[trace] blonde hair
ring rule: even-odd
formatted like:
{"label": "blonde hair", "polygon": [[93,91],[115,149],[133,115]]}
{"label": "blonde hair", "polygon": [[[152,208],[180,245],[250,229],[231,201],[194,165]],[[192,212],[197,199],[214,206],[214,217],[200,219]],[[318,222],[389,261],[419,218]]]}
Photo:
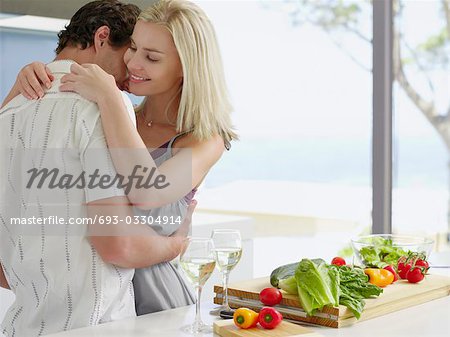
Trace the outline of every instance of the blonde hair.
{"label": "blonde hair", "polygon": [[176,125],[178,132],[192,130],[193,136],[200,140],[208,139],[217,134],[221,136],[228,147],[230,140],[238,138],[232,127],[230,114],[232,109],[228,96],[221,57],[214,29],[208,17],[198,6],[189,1],[177,0],[161,0],[142,12],[138,19],[147,22],[155,23],[167,28],[171,34],[179,56],[183,71],[183,81]]}

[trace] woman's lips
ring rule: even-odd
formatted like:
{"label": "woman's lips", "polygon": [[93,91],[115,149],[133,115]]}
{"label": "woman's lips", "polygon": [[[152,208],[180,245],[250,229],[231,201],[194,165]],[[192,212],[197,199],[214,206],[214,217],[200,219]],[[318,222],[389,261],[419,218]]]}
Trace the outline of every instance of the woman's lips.
{"label": "woman's lips", "polygon": [[129,82],[134,83],[140,83],[145,82],[151,80],[146,78],[145,78],[137,76],[138,75],[129,74]]}

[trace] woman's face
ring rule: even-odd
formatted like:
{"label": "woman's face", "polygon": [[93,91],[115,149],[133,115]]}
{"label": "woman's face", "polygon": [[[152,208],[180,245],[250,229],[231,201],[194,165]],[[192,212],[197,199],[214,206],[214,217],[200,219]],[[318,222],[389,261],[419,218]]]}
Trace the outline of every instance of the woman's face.
{"label": "woman's face", "polygon": [[183,75],[182,68],[179,56],[170,33],[166,28],[156,24],[138,20],[133,31],[131,45],[124,55],[124,60],[128,70],[129,76],[129,91],[135,95],[140,96],[152,96],[160,94],[168,94],[171,96],[178,90],[182,82]]}

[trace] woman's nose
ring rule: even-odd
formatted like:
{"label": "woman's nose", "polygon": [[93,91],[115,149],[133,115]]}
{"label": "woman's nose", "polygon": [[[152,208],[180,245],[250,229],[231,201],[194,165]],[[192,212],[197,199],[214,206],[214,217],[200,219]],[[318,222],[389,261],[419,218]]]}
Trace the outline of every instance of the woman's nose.
{"label": "woman's nose", "polygon": [[127,67],[129,71],[137,70],[141,70],[142,68],[141,64],[138,57],[135,55],[133,55],[129,60],[127,63]]}

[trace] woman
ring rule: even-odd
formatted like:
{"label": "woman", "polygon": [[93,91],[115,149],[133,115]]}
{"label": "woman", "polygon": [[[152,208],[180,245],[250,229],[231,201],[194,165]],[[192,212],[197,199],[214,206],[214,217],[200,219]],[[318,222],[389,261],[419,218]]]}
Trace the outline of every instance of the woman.
{"label": "woman", "polygon": [[[62,77],[60,90],[77,92],[86,98],[97,103],[100,109],[103,128],[115,167],[119,174],[129,176],[139,164],[141,168],[156,169],[156,174],[166,178],[166,189],[132,187],[127,196],[135,206],[135,213],[156,219],[162,215],[184,215],[188,205],[198,187],[210,169],[219,159],[232,140],[237,138],[231,127],[230,113],[231,107],[228,100],[221,59],[213,27],[204,12],[192,2],[176,0],[161,0],[140,14],[132,35],[132,42],[124,57],[129,74],[129,92],[145,97],[140,106],[136,108],[137,131],[129,117],[114,78],[95,65],[72,65],[72,73]],[[152,267],[136,270],[134,285],[138,315],[190,304],[195,302],[191,292],[171,263],[163,263]],[[152,227],[161,235],[170,235],[177,230],[180,222],[172,221]],[[32,65],[39,68],[35,73],[42,73],[43,64]],[[42,84],[51,78],[40,78]],[[149,149],[157,149],[149,153]]]}

